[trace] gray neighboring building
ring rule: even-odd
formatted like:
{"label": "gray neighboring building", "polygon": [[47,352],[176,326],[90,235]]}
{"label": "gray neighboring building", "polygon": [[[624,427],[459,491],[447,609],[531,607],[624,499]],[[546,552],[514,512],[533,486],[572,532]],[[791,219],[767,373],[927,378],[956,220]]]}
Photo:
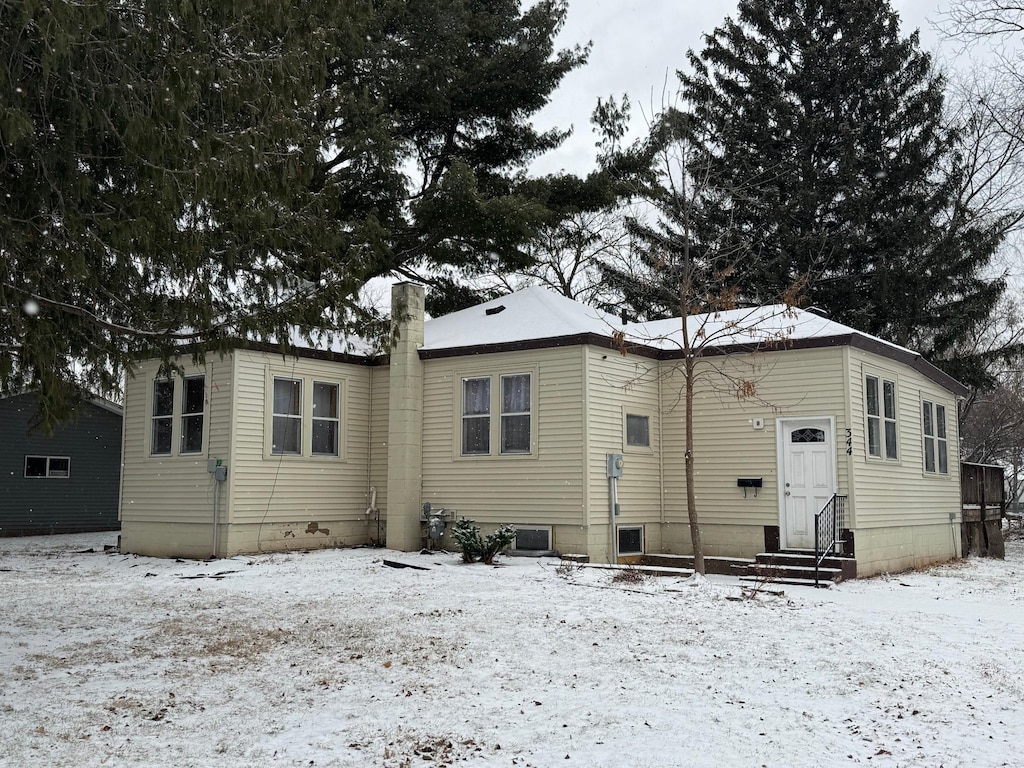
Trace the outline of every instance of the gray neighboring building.
{"label": "gray neighboring building", "polygon": [[121,453],[122,414],[119,406],[99,399],[83,403],[79,408],[77,420],[58,427],[51,436],[30,426],[37,409],[35,394],[28,393],[0,399],[0,469],[0,536],[9,536],[113,530],[121,528],[118,517]]}

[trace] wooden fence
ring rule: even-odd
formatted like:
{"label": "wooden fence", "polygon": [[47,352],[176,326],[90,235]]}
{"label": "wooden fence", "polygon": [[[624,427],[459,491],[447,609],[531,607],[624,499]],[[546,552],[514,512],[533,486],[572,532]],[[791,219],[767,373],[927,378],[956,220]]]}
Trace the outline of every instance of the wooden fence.
{"label": "wooden fence", "polygon": [[999,466],[967,463],[961,463],[962,549],[964,556],[973,555],[1004,558],[1004,547],[1001,527],[1005,508],[1005,498],[1003,468]]}

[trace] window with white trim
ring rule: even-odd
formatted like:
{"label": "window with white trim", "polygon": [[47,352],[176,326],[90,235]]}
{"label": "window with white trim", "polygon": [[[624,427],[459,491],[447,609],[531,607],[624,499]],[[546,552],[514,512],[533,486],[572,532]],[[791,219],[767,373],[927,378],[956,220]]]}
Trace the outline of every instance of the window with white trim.
{"label": "window with white trim", "polygon": [[635,447],[650,448],[650,420],[648,415],[644,415],[627,413],[625,418],[626,428],[626,445],[630,447]]}
{"label": "window with white trim", "polygon": [[[458,412],[461,441],[458,451],[460,455],[468,457],[494,455],[493,445],[498,445],[498,455],[530,455],[533,451],[533,373],[513,373],[500,375],[466,376],[461,378],[461,404]],[[498,419],[491,418],[496,412]]]}
{"label": "window with white trim", "polygon": [[531,436],[531,409],[530,374],[501,375],[502,402],[501,411],[501,454],[525,454],[530,452]]}
{"label": "window with white trim", "polygon": [[49,456],[25,455],[24,478],[68,478],[70,474],[70,457],[64,456]]}
{"label": "window with white trim", "polygon": [[623,555],[643,554],[644,550],[644,530],[643,526],[617,526],[618,554]]}
{"label": "window with white trim", "polygon": [[302,379],[274,377],[273,382],[273,397],[271,454],[300,454],[302,442]]}
{"label": "window with white trim", "polygon": [[944,405],[922,400],[922,423],[924,462],[924,472],[929,473],[948,474],[948,447],[946,417],[946,409]]}
{"label": "window with white trim", "polygon": [[462,455],[488,455],[490,451],[490,377],[463,378],[462,385],[463,394],[462,401]]}
{"label": "window with white trim", "polygon": [[323,456],[339,456],[340,417],[339,398],[340,389],[339,384],[314,380],[313,387],[312,420],[312,454]]}
{"label": "window with white trim", "polygon": [[865,402],[868,456],[896,461],[898,456],[897,405],[896,382],[868,374],[865,378]]}
{"label": "window with white trim", "polygon": [[173,415],[174,405],[174,379],[156,379],[153,386],[153,395],[151,451],[151,455],[170,455],[172,450]]}
{"label": "window with white trim", "polygon": [[181,428],[181,438],[180,454],[201,453],[203,448],[204,415],[205,405],[205,376],[196,376],[186,377],[183,382],[182,393]]}
{"label": "window with white trim", "polygon": [[264,457],[299,457],[319,460],[342,459],[345,454],[344,431],[345,397],[344,382],[318,376],[319,371],[313,370],[279,372],[269,366],[266,371],[266,400],[264,416]]}

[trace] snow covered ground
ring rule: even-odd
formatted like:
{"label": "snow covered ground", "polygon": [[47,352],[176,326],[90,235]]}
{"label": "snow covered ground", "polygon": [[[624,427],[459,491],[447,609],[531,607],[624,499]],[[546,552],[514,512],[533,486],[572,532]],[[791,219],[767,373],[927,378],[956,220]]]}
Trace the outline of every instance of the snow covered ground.
{"label": "snow covered ground", "polygon": [[[460,764],[472,766],[1020,766],[1024,760],[1024,540],[1009,541],[1006,561],[973,559],[919,573],[845,583],[830,591],[786,586],[784,595],[741,599],[737,582],[723,577],[695,585],[668,577],[616,583],[608,572],[560,569],[554,560],[504,559],[498,567],[462,565],[454,555],[423,556],[368,549],[250,556],[208,563],[143,558],[102,552],[115,533],[0,540],[0,766],[403,766]],[[384,557],[428,567],[423,570],[384,568]]]}

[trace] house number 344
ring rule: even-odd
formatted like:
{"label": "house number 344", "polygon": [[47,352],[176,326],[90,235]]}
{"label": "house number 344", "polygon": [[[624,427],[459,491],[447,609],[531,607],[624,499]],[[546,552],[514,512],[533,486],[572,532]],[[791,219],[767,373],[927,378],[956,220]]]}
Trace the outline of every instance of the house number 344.
{"label": "house number 344", "polygon": [[847,455],[852,455],[852,431],[849,427],[845,430],[846,434],[846,451]]}

